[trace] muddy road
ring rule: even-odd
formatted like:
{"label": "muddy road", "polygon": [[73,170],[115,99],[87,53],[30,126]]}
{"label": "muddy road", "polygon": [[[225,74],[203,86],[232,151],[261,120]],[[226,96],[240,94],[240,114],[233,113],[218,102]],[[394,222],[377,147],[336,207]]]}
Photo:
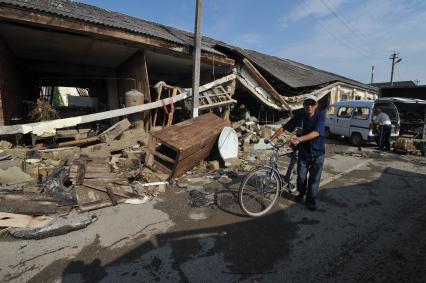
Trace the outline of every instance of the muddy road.
{"label": "muddy road", "polygon": [[91,213],[98,215],[99,221],[85,229],[60,236],[37,241],[24,241],[7,238],[0,240],[0,281],[5,282],[189,282],[356,282],[426,282],[426,168],[425,159],[421,157],[404,156],[388,153],[382,155],[374,150],[366,149],[368,156],[337,154],[335,152],[348,150],[345,146],[335,145],[329,155],[323,178],[330,178],[341,172],[347,172],[338,178],[326,183],[321,189],[318,201],[319,210],[312,212],[288,197],[280,198],[274,210],[266,216],[255,219],[243,216],[235,201],[235,193],[241,180],[238,176],[226,183],[217,181],[201,185],[207,193],[205,202],[195,202],[189,193],[190,188],[177,188],[164,194],[157,201],[138,206],[121,206],[104,209]]}

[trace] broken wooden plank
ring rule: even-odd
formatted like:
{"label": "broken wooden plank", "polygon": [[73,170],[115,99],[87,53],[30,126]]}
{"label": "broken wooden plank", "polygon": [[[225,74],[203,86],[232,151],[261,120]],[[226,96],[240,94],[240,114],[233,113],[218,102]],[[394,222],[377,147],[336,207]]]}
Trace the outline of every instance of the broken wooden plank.
{"label": "broken wooden plank", "polygon": [[135,193],[133,191],[132,187],[129,185],[119,185],[114,183],[116,182],[107,182],[95,180],[86,180],[83,182],[83,186],[85,186],[91,189],[97,190],[103,192],[107,192],[107,187],[110,187],[113,194],[125,198],[131,198],[135,197]]}
{"label": "broken wooden plank", "polygon": [[91,210],[99,208],[107,207],[112,205],[111,201],[106,192],[102,192],[88,188],[84,186],[75,186],[74,190],[75,190],[76,195],[78,204],[80,209],[84,211]]}
{"label": "broken wooden plank", "polygon": [[99,138],[101,142],[107,143],[117,138],[118,137],[126,130],[131,126],[131,124],[128,119],[123,119],[117,123],[112,126],[108,129],[99,135]]}
{"label": "broken wooden plank", "polygon": [[237,77],[238,80],[249,92],[251,94],[257,99],[264,104],[269,107],[276,110],[283,110],[283,108],[277,104],[275,100],[272,96],[271,94],[270,94],[258,84],[256,80],[251,76],[245,68],[242,68],[240,72],[240,76]]}
{"label": "broken wooden plank", "polygon": [[93,163],[89,161],[87,164],[86,171],[86,172],[95,173],[111,173],[111,169],[109,164],[108,163],[100,164]]}
{"label": "broken wooden plank", "polygon": [[0,194],[0,211],[4,212],[21,214],[38,215],[44,215],[55,214],[57,211],[59,203],[57,199],[50,197],[37,194],[8,193],[6,194]]}
{"label": "broken wooden plank", "polygon": [[80,156],[79,163],[76,176],[76,182],[74,182],[78,185],[81,185],[83,182],[85,177],[87,164],[87,156],[82,156],[84,155]]}
{"label": "broken wooden plank", "polygon": [[290,106],[284,99],[270,84],[257,69],[250,61],[245,58],[243,60],[244,67],[245,66],[249,72],[257,81],[257,82],[261,84],[261,86],[265,88],[276,100],[280,102],[281,106],[291,112],[293,110]]}
{"label": "broken wooden plank", "polygon": [[67,147],[81,146],[100,141],[99,140],[99,137],[95,136],[97,137],[92,137],[76,140],[69,141],[65,142],[62,142],[54,144],[39,144],[35,145],[35,148],[39,149],[37,150],[50,149],[58,148]]}
{"label": "broken wooden plank", "polygon": [[[114,173],[108,173],[100,172],[102,173],[94,172],[95,173],[90,172],[86,172],[85,176],[85,179],[108,179],[109,181],[114,180],[122,180],[118,174]],[[70,173],[69,177],[72,179],[74,179],[77,177],[76,173]]]}

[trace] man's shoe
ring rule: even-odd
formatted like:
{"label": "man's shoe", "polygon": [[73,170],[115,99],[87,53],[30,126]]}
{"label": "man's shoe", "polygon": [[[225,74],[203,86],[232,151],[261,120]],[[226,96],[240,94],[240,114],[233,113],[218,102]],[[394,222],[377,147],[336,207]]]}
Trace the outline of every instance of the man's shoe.
{"label": "man's shoe", "polygon": [[297,196],[295,196],[294,200],[296,201],[294,202],[302,203],[304,198],[304,194],[300,194],[300,192]]}
{"label": "man's shoe", "polygon": [[306,205],[309,210],[314,211],[317,209],[316,205],[314,204],[307,203]]}

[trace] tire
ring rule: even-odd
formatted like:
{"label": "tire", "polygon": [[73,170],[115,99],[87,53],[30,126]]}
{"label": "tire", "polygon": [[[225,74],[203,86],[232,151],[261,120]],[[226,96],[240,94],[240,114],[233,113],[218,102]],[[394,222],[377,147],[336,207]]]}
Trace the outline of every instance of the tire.
{"label": "tire", "polygon": [[355,146],[359,146],[362,145],[363,141],[362,136],[358,133],[352,133],[351,137],[350,138],[351,144]]}
{"label": "tire", "polygon": [[269,167],[262,167],[253,170],[245,177],[240,186],[239,193],[239,203],[240,207],[245,214],[252,217],[259,217],[269,212],[277,200],[281,187],[280,177],[276,171]]}

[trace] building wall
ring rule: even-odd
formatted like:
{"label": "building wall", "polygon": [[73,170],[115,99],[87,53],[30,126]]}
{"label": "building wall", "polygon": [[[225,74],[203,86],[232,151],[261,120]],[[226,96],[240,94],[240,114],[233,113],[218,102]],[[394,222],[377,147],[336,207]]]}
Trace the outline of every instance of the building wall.
{"label": "building wall", "polygon": [[339,84],[331,89],[330,101],[330,105],[339,101],[352,100],[373,100],[378,98],[378,97],[377,93],[374,93],[369,90],[342,85]]}
{"label": "building wall", "polygon": [[21,123],[23,109],[22,104],[24,90],[22,78],[18,68],[18,63],[15,57],[9,48],[0,37],[0,125],[7,125]]}

